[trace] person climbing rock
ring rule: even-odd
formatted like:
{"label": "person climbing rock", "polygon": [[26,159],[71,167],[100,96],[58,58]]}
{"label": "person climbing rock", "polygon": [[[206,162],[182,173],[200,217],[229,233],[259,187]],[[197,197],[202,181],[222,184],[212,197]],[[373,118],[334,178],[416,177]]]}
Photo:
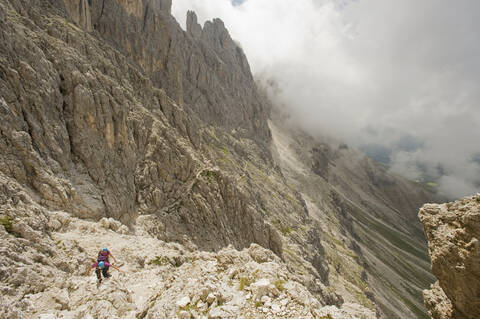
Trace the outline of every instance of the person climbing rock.
{"label": "person climbing rock", "polygon": [[110,256],[113,258],[114,262],[117,262],[116,258],[113,255],[108,249],[109,248],[103,248],[103,249],[99,251],[97,258],[97,262],[103,261],[104,262],[109,262],[109,258]]}
{"label": "person climbing rock", "polygon": [[111,276],[108,272],[108,270],[110,266],[120,272],[120,269],[114,265],[107,262],[102,261],[98,262],[98,261],[94,263],[93,263],[86,273],[86,276],[89,276],[91,270],[94,268],[96,269],[95,272],[97,276],[98,281],[101,282],[102,280],[102,274],[104,278],[107,278]]}

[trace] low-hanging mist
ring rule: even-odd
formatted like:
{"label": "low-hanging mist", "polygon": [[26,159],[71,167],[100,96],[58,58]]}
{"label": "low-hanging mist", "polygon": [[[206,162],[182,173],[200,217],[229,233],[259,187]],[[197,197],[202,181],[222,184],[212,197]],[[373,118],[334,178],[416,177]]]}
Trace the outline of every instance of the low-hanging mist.
{"label": "low-hanging mist", "polygon": [[249,59],[254,73],[277,84],[273,98],[288,108],[293,118],[312,134],[327,134],[341,138],[388,165],[392,171],[414,180],[435,181],[443,194],[457,197],[477,192],[480,188],[480,81],[480,40],[477,32],[480,27],[480,3],[476,1],[407,1],[289,0],[249,0],[245,1],[213,0],[174,0],[172,13],[184,25],[186,10],[195,10],[201,22],[217,17],[224,21],[234,38],[241,44]]}

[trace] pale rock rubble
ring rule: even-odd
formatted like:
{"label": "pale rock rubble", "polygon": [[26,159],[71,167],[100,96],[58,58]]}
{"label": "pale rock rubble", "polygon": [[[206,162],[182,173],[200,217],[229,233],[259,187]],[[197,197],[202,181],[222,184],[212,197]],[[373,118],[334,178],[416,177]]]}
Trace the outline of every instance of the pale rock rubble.
{"label": "pale rock rubble", "polygon": [[[253,244],[247,249],[239,251],[230,246],[216,253],[189,250],[181,244],[166,243],[151,236],[136,224],[127,235],[122,224],[106,218],[98,223],[77,219],[64,212],[49,212],[48,227],[48,238],[36,237],[40,245],[50,244],[55,248],[46,255],[42,252],[20,253],[13,251],[12,243],[32,245],[32,239],[14,238],[1,226],[0,231],[4,253],[11,257],[19,255],[16,267],[1,266],[2,273],[9,272],[8,284],[3,282],[1,286],[4,296],[2,300],[0,316],[11,318],[178,318],[332,318],[371,319],[375,318],[374,312],[359,305],[346,304],[340,308],[322,305],[301,283],[297,282],[281,260],[269,250]],[[112,270],[113,277],[98,285],[94,273],[89,278],[83,275],[100,247],[107,246],[119,261],[120,274]],[[7,290],[17,276],[28,282],[29,291]],[[31,274],[28,269],[35,270]]]}

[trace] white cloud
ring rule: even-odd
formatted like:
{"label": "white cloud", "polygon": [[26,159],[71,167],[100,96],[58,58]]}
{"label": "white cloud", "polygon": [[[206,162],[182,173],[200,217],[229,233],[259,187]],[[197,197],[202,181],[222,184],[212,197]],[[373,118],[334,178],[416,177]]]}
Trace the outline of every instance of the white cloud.
{"label": "white cloud", "polygon": [[[296,118],[312,133],[324,133],[337,136],[356,146],[373,143],[392,147],[393,168],[410,178],[419,166],[430,168],[440,166],[445,177],[440,181],[451,186],[454,179],[457,187],[441,187],[451,195],[460,196],[480,190],[475,186],[480,180],[480,168],[471,158],[480,151],[480,35],[480,2],[472,0],[452,1],[447,0],[397,1],[371,0],[248,0],[234,7],[229,0],[174,0],[173,13],[179,22],[184,25],[186,11],[193,8],[201,22],[218,16],[224,21],[232,36],[242,44],[254,72],[276,81],[281,91],[276,98],[290,107]],[[396,149],[396,142],[407,134],[418,141],[423,148],[410,152]]]}

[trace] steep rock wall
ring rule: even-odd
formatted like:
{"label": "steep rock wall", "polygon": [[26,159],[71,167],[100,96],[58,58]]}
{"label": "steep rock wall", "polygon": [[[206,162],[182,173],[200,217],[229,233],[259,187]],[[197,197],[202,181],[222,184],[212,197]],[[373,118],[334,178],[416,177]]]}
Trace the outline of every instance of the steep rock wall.
{"label": "steep rock wall", "polygon": [[[160,231],[156,235],[166,240],[192,241],[201,248],[217,250],[231,243],[240,249],[254,241],[281,255],[281,241],[276,230],[267,223],[230,177],[214,169],[209,161],[198,150],[204,138],[199,128],[201,121],[193,115],[189,115],[161,89],[142,73],[134,63],[109,45],[64,18],[64,6],[53,1],[34,1],[12,0],[1,4],[0,13],[7,19],[1,19],[0,56],[0,112],[2,120],[0,124],[0,173],[26,189],[37,203],[49,209],[66,210],[80,217],[98,219],[108,215],[129,224],[140,214],[154,214]],[[158,2],[161,11],[165,2]]]}
{"label": "steep rock wall", "polygon": [[425,303],[430,312],[431,316],[435,319],[453,318],[458,319],[472,319],[480,317],[480,244],[479,240],[480,232],[480,194],[470,198],[466,198],[456,202],[439,205],[427,204],[419,211],[419,216],[424,226],[428,241],[433,272],[439,281],[433,286],[431,291],[424,291]]}
{"label": "steep rock wall", "polygon": [[95,1],[89,6],[78,0],[63,0],[69,13],[80,26],[85,25],[84,21],[76,16],[85,8],[90,11],[92,29],[99,33],[103,38],[130,57],[146,75],[150,77],[156,86],[164,88],[169,96],[173,98],[179,105],[185,105],[187,111],[192,111],[208,124],[220,125],[240,136],[246,136],[255,139],[259,142],[269,142],[270,134],[266,122],[268,115],[268,101],[258,93],[247,59],[241,48],[233,41],[221,20],[217,19],[206,22],[203,28],[196,22],[196,16],[192,11],[187,14],[187,32],[183,31],[171,14],[171,0],[151,0],[117,1],[109,0]]}

